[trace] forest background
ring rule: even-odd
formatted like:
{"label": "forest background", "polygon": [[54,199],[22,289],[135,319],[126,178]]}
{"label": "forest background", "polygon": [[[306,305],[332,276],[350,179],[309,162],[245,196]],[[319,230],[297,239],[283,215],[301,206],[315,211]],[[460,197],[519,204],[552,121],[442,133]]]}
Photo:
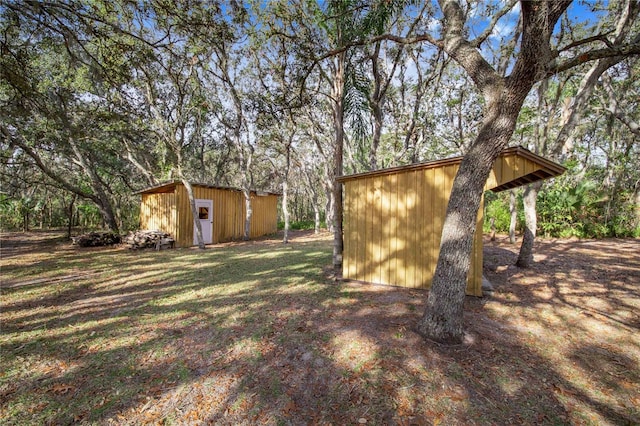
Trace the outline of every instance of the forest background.
{"label": "forest background", "polygon": [[[305,1],[190,2],[169,0],[137,3],[98,1],[48,3],[0,2],[0,156],[0,224],[3,230],[79,226],[84,229],[105,228],[120,232],[138,228],[139,190],[169,180],[206,183],[283,193],[282,222],[331,227],[336,205],[334,176],[466,154],[483,118],[483,96],[457,62],[428,42],[400,43],[379,34],[401,34],[406,41],[416,34],[440,31],[441,12],[433,3],[345,1],[320,3]],[[528,190],[537,198],[538,232],[548,236],[576,237],[640,236],[640,108],[639,57],[622,55],[591,61],[551,75],[534,85],[521,111],[511,145],[520,145],[568,167],[565,175]],[[552,42],[578,56],[581,49],[629,39],[638,44],[638,5],[631,1],[605,2],[573,2],[556,25]],[[517,54],[520,8],[518,1],[466,3],[465,7],[466,31],[480,39],[479,48],[497,71],[506,76]],[[486,231],[492,217],[497,230],[515,233],[524,226],[523,189],[497,194],[486,193]]]}

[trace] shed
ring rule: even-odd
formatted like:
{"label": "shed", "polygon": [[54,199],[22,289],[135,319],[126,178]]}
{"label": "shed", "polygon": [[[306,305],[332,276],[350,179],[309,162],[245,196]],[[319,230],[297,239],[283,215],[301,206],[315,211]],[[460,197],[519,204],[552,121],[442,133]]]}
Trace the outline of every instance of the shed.
{"label": "shed", "polygon": [[[454,178],[463,157],[446,159],[340,177],[337,181],[344,184],[343,249],[343,279],[413,288],[429,289],[438,259],[441,236],[446,210]],[[537,155],[522,147],[504,149],[494,164],[484,190],[498,192],[562,174],[566,170],[562,166]],[[481,203],[474,243],[471,266],[466,291],[468,295],[482,296],[482,238],[483,208]]]}
{"label": "shed", "polygon": [[[176,247],[186,247],[198,244],[195,235],[193,218],[186,189],[180,181],[173,181],[148,188],[138,192],[141,196],[140,225],[142,229],[159,229],[171,234],[175,240]],[[240,189],[199,183],[192,184],[198,214],[201,222],[205,244],[211,244],[239,239],[243,236],[246,211],[244,195]],[[251,191],[252,214],[250,228],[250,237],[252,238],[277,232],[277,203],[279,194],[267,192]]]}

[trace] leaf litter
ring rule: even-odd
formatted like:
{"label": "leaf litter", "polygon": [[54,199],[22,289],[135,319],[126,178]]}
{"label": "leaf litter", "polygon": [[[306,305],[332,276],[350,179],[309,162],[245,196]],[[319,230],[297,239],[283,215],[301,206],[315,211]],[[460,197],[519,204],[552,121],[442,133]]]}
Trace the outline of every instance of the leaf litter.
{"label": "leaf litter", "polygon": [[[518,249],[503,238],[485,242],[484,273],[496,288],[491,296],[465,300],[465,323],[469,343],[452,348],[425,342],[412,330],[424,307],[426,292],[364,284],[336,283],[323,272],[330,261],[330,236],[297,232],[287,247],[272,239],[215,246],[201,253],[193,249],[131,254],[118,248],[76,251],[57,240],[20,247],[20,256],[3,255],[2,350],[7,367],[0,379],[0,420],[5,424],[79,423],[146,424],[515,424],[632,424],[640,422],[639,406],[640,246],[639,240],[538,240],[533,268],[525,270],[513,267]],[[77,276],[77,280],[43,280],[41,272],[31,274],[24,269],[35,259],[62,277]],[[73,268],[82,261],[85,278]],[[119,264],[118,273],[108,273],[110,264]],[[193,270],[194,261],[209,265]]]}

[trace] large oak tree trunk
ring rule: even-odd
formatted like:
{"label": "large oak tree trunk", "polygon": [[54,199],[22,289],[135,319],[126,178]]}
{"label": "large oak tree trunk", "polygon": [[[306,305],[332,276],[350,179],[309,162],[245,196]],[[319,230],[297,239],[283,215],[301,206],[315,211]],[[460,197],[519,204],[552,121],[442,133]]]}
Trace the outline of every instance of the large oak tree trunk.
{"label": "large oak tree trunk", "polygon": [[443,31],[442,47],[465,69],[483,95],[485,101],[484,118],[477,137],[461,162],[450,196],[443,229],[438,260],[424,315],[417,326],[417,331],[426,338],[440,342],[455,344],[463,341],[463,307],[478,212],[484,187],[493,164],[507,144],[513,134],[518,116],[525,98],[535,82],[545,77],[545,67],[554,56],[549,43],[555,23],[570,4],[571,0],[559,0],[555,2],[521,2],[522,16],[522,32],[518,57],[509,77],[501,77],[482,56],[476,46],[464,39],[466,15],[459,1],[441,0],[440,4],[445,17]]}
{"label": "large oak tree trunk", "polygon": [[507,146],[515,127],[520,108],[531,86],[506,87],[498,83],[489,93],[489,98],[492,102],[488,104],[484,120],[478,136],[463,159],[454,181],[447,209],[441,240],[439,256],[425,312],[417,327],[417,331],[427,339],[449,344],[460,344],[463,339],[463,307],[478,212],[485,184],[494,163],[503,149]]}

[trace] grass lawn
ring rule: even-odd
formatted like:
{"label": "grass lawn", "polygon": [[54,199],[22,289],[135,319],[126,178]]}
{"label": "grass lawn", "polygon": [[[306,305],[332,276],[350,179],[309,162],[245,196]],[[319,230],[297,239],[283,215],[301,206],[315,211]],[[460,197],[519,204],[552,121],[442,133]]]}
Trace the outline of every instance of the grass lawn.
{"label": "grass lawn", "polygon": [[419,424],[639,424],[640,412],[640,240],[574,241],[542,241],[537,245],[536,266],[528,271],[511,267],[517,248],[500,241],[485,247],[485,272],[497,287],[492,297],[467,299],[465,316],[470,344],[449,348],[425,342],[411,329],[422,313],[426,292],[354,283],[335,283],[324,274],[331,261],[331,236],[298,232],[287,246],[276,239],[211,246],[206,250],[129,251],[123,248],[75,248],[53,233],[3,234],[1,256],[2,291],[0,305],[0,423],[9,425],[48,424]]}

